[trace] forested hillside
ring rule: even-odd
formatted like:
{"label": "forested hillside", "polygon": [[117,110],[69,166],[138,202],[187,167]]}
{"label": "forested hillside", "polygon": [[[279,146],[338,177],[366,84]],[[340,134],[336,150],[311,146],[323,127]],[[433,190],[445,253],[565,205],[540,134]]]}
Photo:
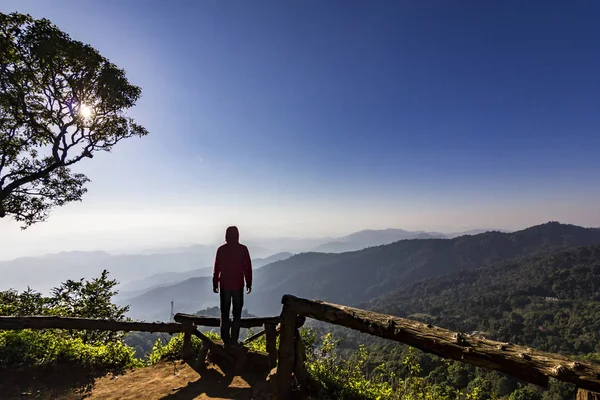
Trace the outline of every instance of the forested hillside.
{"label": "forested hillside", "polygon": [[545,256],[514,261],[472,271],[465,271],[423,281],[380,297],[368,303],[367,307],[381,312],[423,320],[447,328],[466,332],[479,331],[489,338],[523,344],[548,351],[574,354],[600,352],[600,246],[589,246]]}

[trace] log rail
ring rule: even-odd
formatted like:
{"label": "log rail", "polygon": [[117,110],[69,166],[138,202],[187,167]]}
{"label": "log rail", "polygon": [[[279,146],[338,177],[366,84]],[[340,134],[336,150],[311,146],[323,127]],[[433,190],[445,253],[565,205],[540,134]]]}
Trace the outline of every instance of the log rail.
{"label": "log rail", "polygon": [[[220,326],[220,317],[211,317],[180,313],[174,315],[174,321],[181,323],[191,323],[198,326],[216,327]],[[260,327],[266,324],[275,324],[279,323],[280,316],[275,316],[271,317],[259,317],[241,318],[241,328],[249,328]]]}
{"label": "log rail", "polygon": [[303,365],[303,355],[298,345],[297,320],[298,316],[311,318],[325,322],[343,326],[376,336],[410,345],[428,353],[508,374],[537,385],[546,386],[550,377],[574,384],[579,388],[600,393],[600,366],[573,360],[561,355],[544,352],[527,347],[480,338],[415,321],[345,306],[299,298],[291,295],[285,295],[282,300],[283,308],[281,316],[281,333],[279,353],[279,362],[274,382],[276,395],[279,399],[290,398],[292,375],[300,382],[306,377],[306,371]]}
{"label": "log rail", "polygon": [[159,323],[118,321],[102,319],[79,318],[69,317],[45,316],[30,316],[24,317],[4,316],[0,316],[0,330],[45,329],[91,330],[114,331],[123,331],[127,332],[132,331],[155,332],[178,333],[183,331],[183,325],[178,323]]}
{"label": "log rail", "polygon": [[[13,330],[32,329],[36,330],[53,329],[81,330],[116,331],[129,332],[133,331],[150,332],[159,332],[173,334],[184,333],[184,340],[182,351],[182,355],[184,359],[191,356],[191,339],[192,335],[198,336],[206,342],[206,337],[197,330],[197,326],[219,327],[221,318],[178,313],[174,318],[176,322],[154,322],[116,321],[112,320],[84,318],[49,316],[0,316],[0,330]],[[259,318],[242,318],[241,327],[250,328],[264,326],[263,330],[249,339],[246,343],[256,339],[266,334],[267,350],[272,368],[276,365],[277,360],[276,337],[279,331],[277,327],[280,316]],[[219,351],[212,345],[214,351]]]}
{"label": "log rail", "polygon": [[[579,398],[592,399],[599,398],[593,392],[600,392],[600,366],[571,359],[561,355],[544,352],[510,343],[503,343],[452,331],[416,321],[344,306],[287,295],[282,298],[283,309],[280,316],[260,318],[242,318],[241,327],[248,328],[264,326],[264,330],[251,337],[250,341],[266,335],[270,364],[277,367],[274,381],[277,398],[289,399],[292,375],[299,381],[305,381],[308,375],[304,366],[305,356],[298,330],[306,317],[346,327],[384,338],[407,344],[432,354],[505,373],[538,385],[547,386],[549,377],[574,384],[580,389]],[[176,314],[175,322],[157,323],[49,316],[28,316],[24,317],[0,316],[0,330],[47,329],[161,332],[173,334],[184,332],[183,357],[190,355],[192,335],[200,336],[196,326],[219,326],[220,318],[181,314]],[[276,349],[276,337],[280,333],[280,347]]]}

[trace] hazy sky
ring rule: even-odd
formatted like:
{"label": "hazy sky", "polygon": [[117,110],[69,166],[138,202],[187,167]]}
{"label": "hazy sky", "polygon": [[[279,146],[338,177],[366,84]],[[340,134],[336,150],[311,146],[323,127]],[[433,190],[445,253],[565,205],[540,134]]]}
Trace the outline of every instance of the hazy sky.
{"label": "hazy sky", "polygon": [[600,23],[599,1],[301,1],[95,1],[1,0],[1,12],[19,11],[48,18],[76,39],[89,43],[127,72],[132,83],[142,86],[142,98],[132,114],[151,132],[149,137],[120,143],[113,152],[87,161],[78,168],[92,179],[84,201],[55,211],[48,222],[20,232],[16,223],[0,219],[0,258],[71,249],[128,248],[161,243],[219,241],[226,226],[235,222],[247,236],[307,236],[345,234],[358,229],[392,227],[446,231],[488,227],[514,229],[552,220],[588,226],[600,226]]}

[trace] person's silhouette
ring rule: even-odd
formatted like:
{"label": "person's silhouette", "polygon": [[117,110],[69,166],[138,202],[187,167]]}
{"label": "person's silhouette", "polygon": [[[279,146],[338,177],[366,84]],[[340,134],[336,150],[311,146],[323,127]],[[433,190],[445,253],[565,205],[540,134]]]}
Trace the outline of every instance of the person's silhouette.
{"label": "person's silhouette", "polygon": [[[248,294],[251,294],[252,282],[252,268],[250,255],[247,247],[239,243],[239,232],[237,227],[232,226],[227,228],[226,233],[226,243],[219,247],[217,251],[214,265],[213,278],[213,291],[220,294],[220,301],[221,323],[220,327],[222,340],[226,346],[234,344],[238,344],[243,304],[244,279],[246,284]],[[233,302],[233,323],[230,325],[229,314]]]}

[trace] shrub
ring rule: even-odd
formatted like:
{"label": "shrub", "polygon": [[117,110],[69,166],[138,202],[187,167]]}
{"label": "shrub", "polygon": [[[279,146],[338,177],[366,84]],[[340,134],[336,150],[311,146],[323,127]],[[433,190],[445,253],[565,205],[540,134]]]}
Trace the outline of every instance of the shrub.
{"label": "shrub", "polygon": [[[148,363],[151,365],[155,364],[162,360],[173,360],[181,358],[181,354],[183,347],[183,339],[184,333],[173,335],[169,342],[164,345],[160,339],[156,341],[151,352],[148,357]],[[191,340],[192,350],[195,352],[199,352],[202,348],[203,344],[201,339],[197,338],[196,336],[192,336]],[[210,332],[203,333],[213,340],[220,340],[217,334]]]}
{"label": "shrub", "polygon": [[104,343],[85,343],[81,337],[71,337],[56,330],[37,331],[28,330],[10,331],[0,332],[0,366],[23,366],[28,367],[60,362],[65,363],[73,363],[88,367],[110,370],[117,370],[144,366],[143,362],[135,357],[134,350],[119,341]]}
{"label": "shrub", "polygon": [[[101,369],[119,369],[142,366],[143,362],[135,357],[135,351],[123,343],[121,333],[97,331],[57,330],[26,330],[17,331],[0,331],[0,365],[8,367],[30,367],[56,363],[74,363],[86,367]],[[14,290],[0,291],[0,315],[14,316],[37,315],[46,315],[72,317],[99,318],[121,321],[126,320],[125,315],[129,307],[119,307],[111,302],[117,281],[109,279],[108,271],[104,270],[99,277],[90,280],[68,281],[52,290],[52,296],[48,297],[29,289],[20,293]]]}

